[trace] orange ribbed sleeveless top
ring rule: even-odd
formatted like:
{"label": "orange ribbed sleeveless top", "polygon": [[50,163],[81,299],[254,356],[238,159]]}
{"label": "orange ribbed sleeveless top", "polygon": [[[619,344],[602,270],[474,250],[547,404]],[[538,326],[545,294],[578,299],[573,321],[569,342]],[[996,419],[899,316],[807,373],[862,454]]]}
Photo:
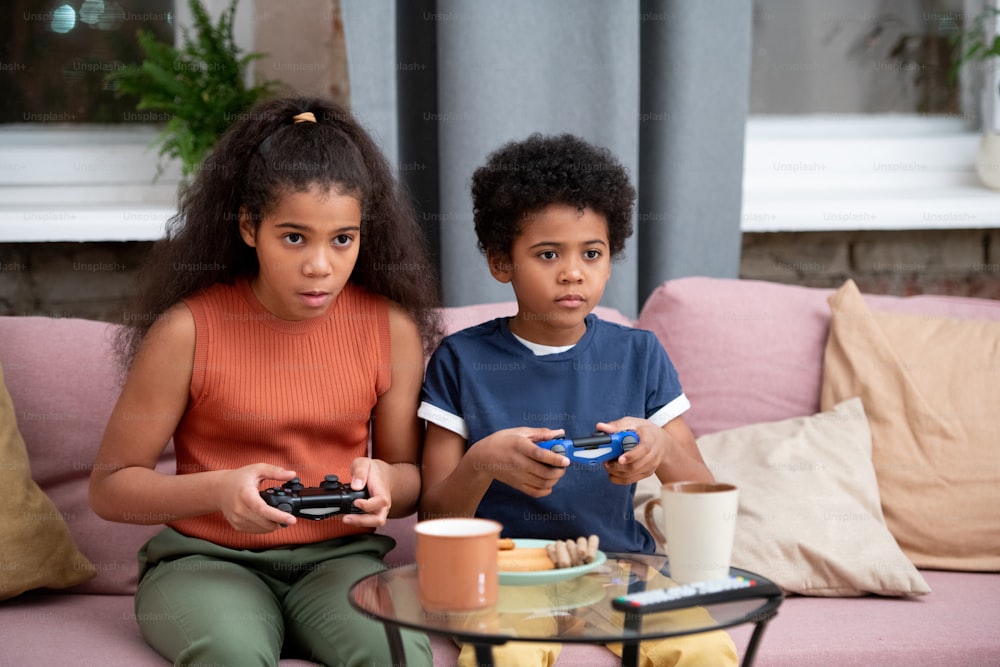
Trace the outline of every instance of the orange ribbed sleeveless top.
{"label": "orange ribbed sleeveless top", "polygon": [[[245,278],[234,285],[216,284],[185,300],[193,316],[196,329],[194,364],[188,408],[174,435],[178,474],[237,468],[263,461],[296,471],[305,486],[317,486],[326,474],[337,474],[344,483],[349,483],[351,460],[367,455],[371,414],[379,395],[388,389],[390,380],[390,341],[387,300],[349,282],[321,318],[288,322],[275,317],[259,303]],[[296,525],[266,534],[252,534],[235,531],[218,512],[171,522],[170,526],[185,534],[233,548],[262,549],[313,542],[371,530],[346,527],[339,517],[317,521],[300,519]]]}

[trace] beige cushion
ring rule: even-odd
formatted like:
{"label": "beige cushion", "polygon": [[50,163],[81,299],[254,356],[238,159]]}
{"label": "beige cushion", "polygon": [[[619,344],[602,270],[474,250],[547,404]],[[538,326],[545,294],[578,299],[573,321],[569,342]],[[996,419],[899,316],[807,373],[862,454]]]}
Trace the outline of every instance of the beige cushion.
{"label": "beige cushion", "polygon": [[870,458],[871,439],[861,401],[855,398],[837,406],[834,410],[810,416],[740,427],[700,437],[697,444],[716,479],[739,487],[739,506],[731,565],[765,575],[788,592],[814,596],[856,596],[872,593],[890,596],[918,595],[930,592],[926,582],[900,549],[883,522],[874,472]]}
{"label": "beige cushion", "polygon": [[0,600],[11,598],[31,589],[44,588],[61,589],[81,583],[93,577],[96,572],[94,565],[78,550],[63,518],[50,500],[31,478],[29,462],[23,440],[18,430],[14,408],[0,370],[0,486],[4,491],[4,500],[0,507]]}
{"label": "beige cushion", "polygon": [[1000,373],[1000,322],[961,320],[871,311],[852,280],[830,297],[832,320],[825,355],[821,402],[824,409],[854,395],[862,398],[871,425],[874,463],[887,525],[910,560],[920,567],[962,570],[1000,570]]}

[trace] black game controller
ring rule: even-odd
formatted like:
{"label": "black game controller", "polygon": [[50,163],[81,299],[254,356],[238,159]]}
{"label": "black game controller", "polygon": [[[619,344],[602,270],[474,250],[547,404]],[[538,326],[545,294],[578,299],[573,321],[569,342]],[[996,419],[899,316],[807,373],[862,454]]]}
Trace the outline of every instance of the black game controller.
{"label": "black game controller", "polygon": [[564,455],[572,460],[585,463],[598,463],[617,458],[637,445],[639,441],[638,436],[634,431],[623,431],[611,434],[598,432],[590,436],[571,438],[562,437],[551,440],[539,442],[539,446]]}
{"label": "black game controller", "polygon": [[297,477],[285,483],[280,487],[272,487],[260,492],[262,499],[273,507],[298,517],[314,520],[320,520],[344,513],[361,514],[365,511],[353,505],[355,500],[369,498],[367,488],[355,490],[340,482],[337,475],[327,474],[319,487],[305,487]]}

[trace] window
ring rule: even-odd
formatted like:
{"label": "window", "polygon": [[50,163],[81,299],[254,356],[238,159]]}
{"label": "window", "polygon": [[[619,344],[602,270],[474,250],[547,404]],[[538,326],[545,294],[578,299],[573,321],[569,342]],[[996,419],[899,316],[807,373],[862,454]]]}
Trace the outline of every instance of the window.
{"label": "window", "polygon": [[[14,0],[5,7],[8,18],[1,29],[6,47],[0,58],[0,96],[2,105],[0,131],[0,242],[115,240],[148,240],[162,237],[166,220],[174,213],[180,169],[171,164],[157,177],[158,156],[152,145],[163,120],[135,110],[134,101],[117,100],[104,82],[104,72],[128,60],[137,61],[142,57],[134,36],[137,28],[150,29],[165,39],[179,34],[179,27],[190,23],[186,1],[154,0]],[[245,0],[239,4],[234,27],[235,36],[243,51],[252,51],[253,3]],[[213,17],[230,4],[226,0],[201,0]]]}
{"label": "window", "polygon": [[750,114],[803,114],[828,113],[847,114],[916,113],[932,115],[960,115],[958,86],[949,74],[952,62],[950,38],[962,28],[963,0],[941,0],[937,2],[915,2],[911,0],[755,0],[754,9]]}
{"label": "window", "polygon": [[172,40],[174,31],[171,0],[87,0],[59,5],[57,0],[11,0],[8,10],[11,14],[0,28],[0,43],[6,44],[5,65],[0,74],[0,123],[141,123],[150,121],[135,111],[135,98],[118,98],[105,78],[108,73],[141,59],[143,55],[136,39],[138,29],[152,33],[161,40]]}
{"label": "window", "polygon": [[838,0],[755,0],[750,105],[745,151],[743,231],[803,231],[877,229],[905,229],[997,226],[996,194],[978,183],[974,165],[979,138],[979,105],[963,81],[952,81],[950,38],[982,0]]}

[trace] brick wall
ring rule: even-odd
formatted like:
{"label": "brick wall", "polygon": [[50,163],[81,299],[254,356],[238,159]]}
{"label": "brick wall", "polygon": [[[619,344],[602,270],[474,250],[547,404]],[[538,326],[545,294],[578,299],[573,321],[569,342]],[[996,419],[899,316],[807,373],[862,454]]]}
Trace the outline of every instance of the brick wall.
{"label": "brick wall", "polygon": [[[1000,230],[959,230],[951,231],[769,233],[744,234],[740,277],[816,287],[835,287],[852,277],[863,292],[894,295],[946,294],[1000,299]],[[39,315],[119,321],[134,284],[135,274],[150,244],[146,242],[76,243],[0,244],[0,315]]]}
{"label": "brick wall", "polygon": [[0,243],[0,315],[34,315],[54,317],[78,317],[108,321],[121,321],[125,304],[132,293],[136,274],[151,243],[147,242],[103,243]]}
{"label": "brick wall", "polygon": [[942,294],[1000,299],[1000,230],[927,230],[923,231],[877,231],[744,234],[740,277],[819,287],[837,287],[848,278],[854,279],[862,292],[893,295]]}

